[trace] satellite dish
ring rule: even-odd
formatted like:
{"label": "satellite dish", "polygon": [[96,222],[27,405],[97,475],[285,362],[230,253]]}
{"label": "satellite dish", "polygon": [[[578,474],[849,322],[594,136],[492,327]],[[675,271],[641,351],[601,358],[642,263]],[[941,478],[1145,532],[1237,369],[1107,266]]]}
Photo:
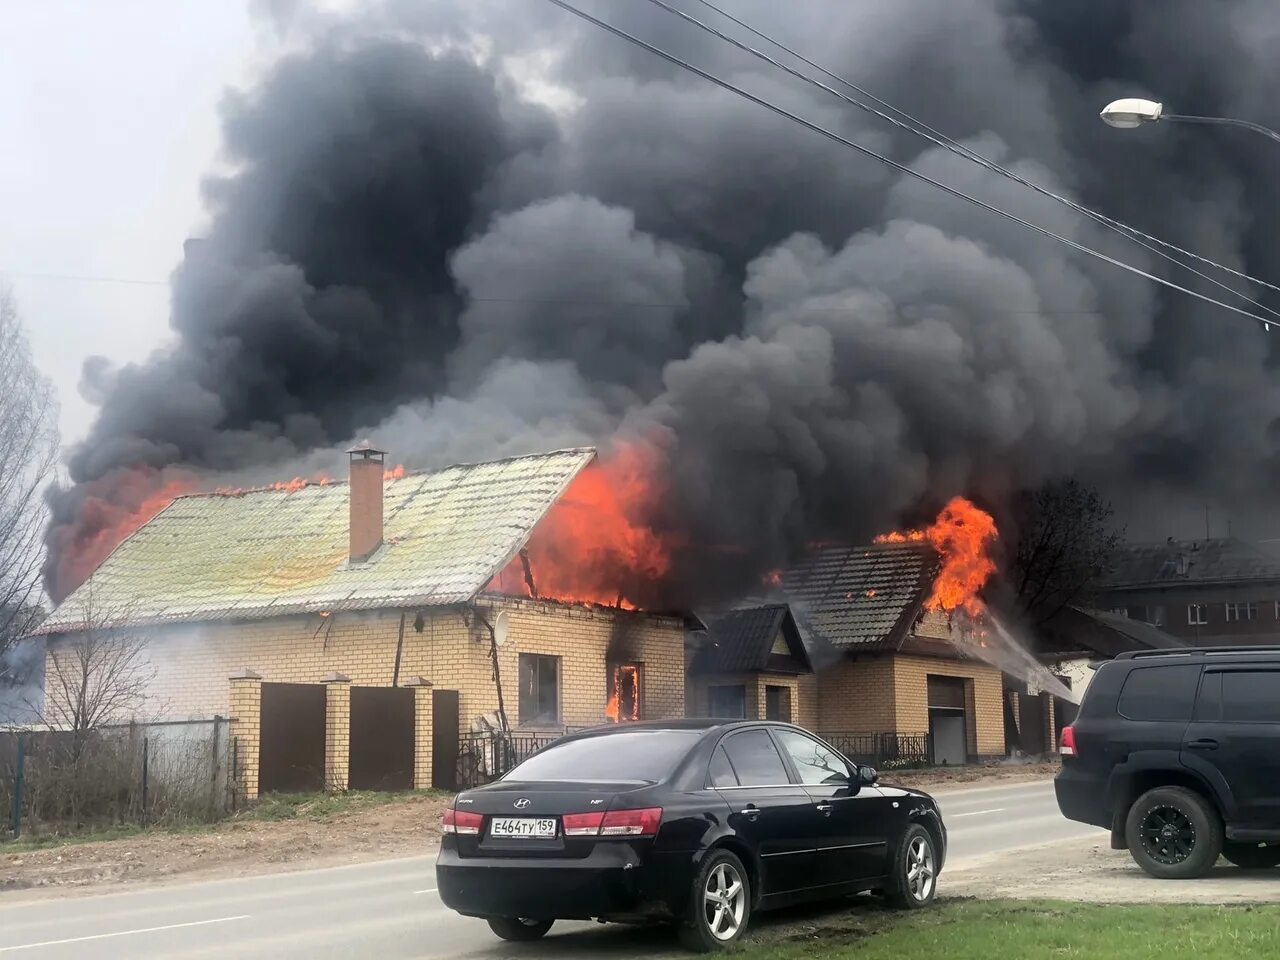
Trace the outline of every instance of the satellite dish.
{"label": "satellite dish", "polygon": [[504,610],[499,612],[494,621],[494,638],[496,645],[502,646],[507,638],[509,630],[509,612]]}

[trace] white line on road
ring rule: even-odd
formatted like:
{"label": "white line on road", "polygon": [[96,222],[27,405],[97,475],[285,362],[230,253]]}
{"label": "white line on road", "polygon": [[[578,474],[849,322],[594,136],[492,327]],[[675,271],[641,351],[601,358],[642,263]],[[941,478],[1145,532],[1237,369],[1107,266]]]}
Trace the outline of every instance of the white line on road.
{"label": "white line on road", "polygon": [[428,889],[416,890],[412,892],[415,894],[423,894],[436,893],[438,888],[429,888]]}
{"label": "white line on road", "polygon": [[950,820],[967,817],[1004,812],[1005,808],[995,808],[991,809],[946,815],[944,814],[945,819]]}
{"label": "white line on road", "polygon": [[248,919],[249,915],[234,916],[130,930],[33,943],[0,947],[0,952],[7,952],[108,938],[199,926]]}

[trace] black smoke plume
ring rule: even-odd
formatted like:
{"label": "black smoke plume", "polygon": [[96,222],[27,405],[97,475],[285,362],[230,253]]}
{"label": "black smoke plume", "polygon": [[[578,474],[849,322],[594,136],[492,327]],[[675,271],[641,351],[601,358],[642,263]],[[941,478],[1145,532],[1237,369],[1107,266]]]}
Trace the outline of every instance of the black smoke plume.
{"label": "black smoke plume", "polygon": [[[655,524],[680,530],[688,547],[671,576],[698,597],[741,588],[815,539],[866,536],[958,492],[999,504],[1010,491],[1067,473],[1099,481],[1140,529],[1207,500],[1233,503],[1239,531],[1264,513],[1277,479],[1277,383],[1268,337],[1253,324],[1073,254],[776,118],[534,0],[378,4],[354,19],[309,18],[287,3],[262,4],[294,49],[254,89],[227,97],[222,121],[231,173],[206,184],[212,227],[173,278],[174,347],[125,369],[86,364],[84,389],[102,402],[95,429],[70,457],[71,488],[55,494],[49,582],[60,595],[59,561],[111,520],[121,476],[161,485],[179,471],[253,478],[327,462],[334,447],[367,432],[413,467],[635,435],[658,443],[672,492]],[[1261,2],[1132,4],[999,0],[787,4],[740,0],[733,11],[917,116],[1053,189],[1242,270],[1280,278],[1273,224],[1280,200],[1273,145],[1238,131],[1160,126],[1123,133],[1102,126],[1096,111],[1118,95],[1155,95],[1180,112],[1239,116],[1280,127],[1271,6]],[[1059,232],[1158,273],[1172,269],[1063,208],[805,88],[638,0],[597,0],[590,9],[896,159]]]}

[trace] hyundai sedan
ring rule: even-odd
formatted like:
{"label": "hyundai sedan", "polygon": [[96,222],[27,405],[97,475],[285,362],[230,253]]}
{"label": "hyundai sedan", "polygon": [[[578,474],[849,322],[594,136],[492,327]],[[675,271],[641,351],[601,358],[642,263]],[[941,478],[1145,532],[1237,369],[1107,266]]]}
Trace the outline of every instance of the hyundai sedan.
{"label": "hyundai sedan", "polygon": [[879,784],[875,771],[847,761],[837,750],[801,728],[782,723],[709,721],[632,722],[564,737],[523,762],[497,782],[460,794],[444,815],[442,844],[436,865],[438,892],[447,906],[464,915],[485,919],[503,940],[528,941],[543,938],[556,920],[596,920],[628,923],[675,922],[686,945],[703,953],[727,947],[741,938],[754,911],[877,890],[902,908],[921,908],[932,902],[946,850],[946,831],[936,803],[925,793]]}

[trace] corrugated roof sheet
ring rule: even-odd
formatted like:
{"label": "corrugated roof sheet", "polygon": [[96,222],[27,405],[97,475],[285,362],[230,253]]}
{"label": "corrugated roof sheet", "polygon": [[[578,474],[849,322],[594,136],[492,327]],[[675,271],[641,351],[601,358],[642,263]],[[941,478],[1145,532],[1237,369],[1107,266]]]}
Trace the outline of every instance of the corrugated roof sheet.
{"label": "corrugated roof sheet", "polygon": [[[724,672],[729,673],[760,671],[769,667],[772,647],[789,614],[787,604],[768,604],[730,611],[716,618],[708,624],[706,643],[695,656],[691,669],[694,673]],[[805,669],[807,665],[806,658],[795,661],[796,669]],[[803,648],[798,653],[804,658]]]}
{"label": "corrugated roof sheet", "polygon": [[384,544],[368,562],[353,565],[348,562],[349,493],[346,482],[308,486],[295,492],[264,490],[235,495],[204,494],[179,497],[124,542],[40,627],[46,634],[83,626],[87,608],[122,623],[161,623],[259,617],[308,612],[449,604],[470,600],[515,554],[541,519],[595,453],[585,448],[447,468],[385,481]]}
{"label": "corrugated roof sheet", "polygon": [[874,650],[897,645],[912,624],[939,568],[938,556],[928,544],[906,543],[862,546],[821,546],[782,574],[779,592],[787,598],[803,631],[841,650]]}
{"label": "corrugated roof sheet", "polygon": [[1103,587],[1107,589],[1152,585],[1167,586],[1183,582],[1206,583],[1226,583],[1238,581],[1280,580],[1280,560],[1261,547],[1236,538],[1204,540],[1177,540],[1155,544],[1127,544],[1120,547],[1112,561],[1112,571],[1105,579]]}

